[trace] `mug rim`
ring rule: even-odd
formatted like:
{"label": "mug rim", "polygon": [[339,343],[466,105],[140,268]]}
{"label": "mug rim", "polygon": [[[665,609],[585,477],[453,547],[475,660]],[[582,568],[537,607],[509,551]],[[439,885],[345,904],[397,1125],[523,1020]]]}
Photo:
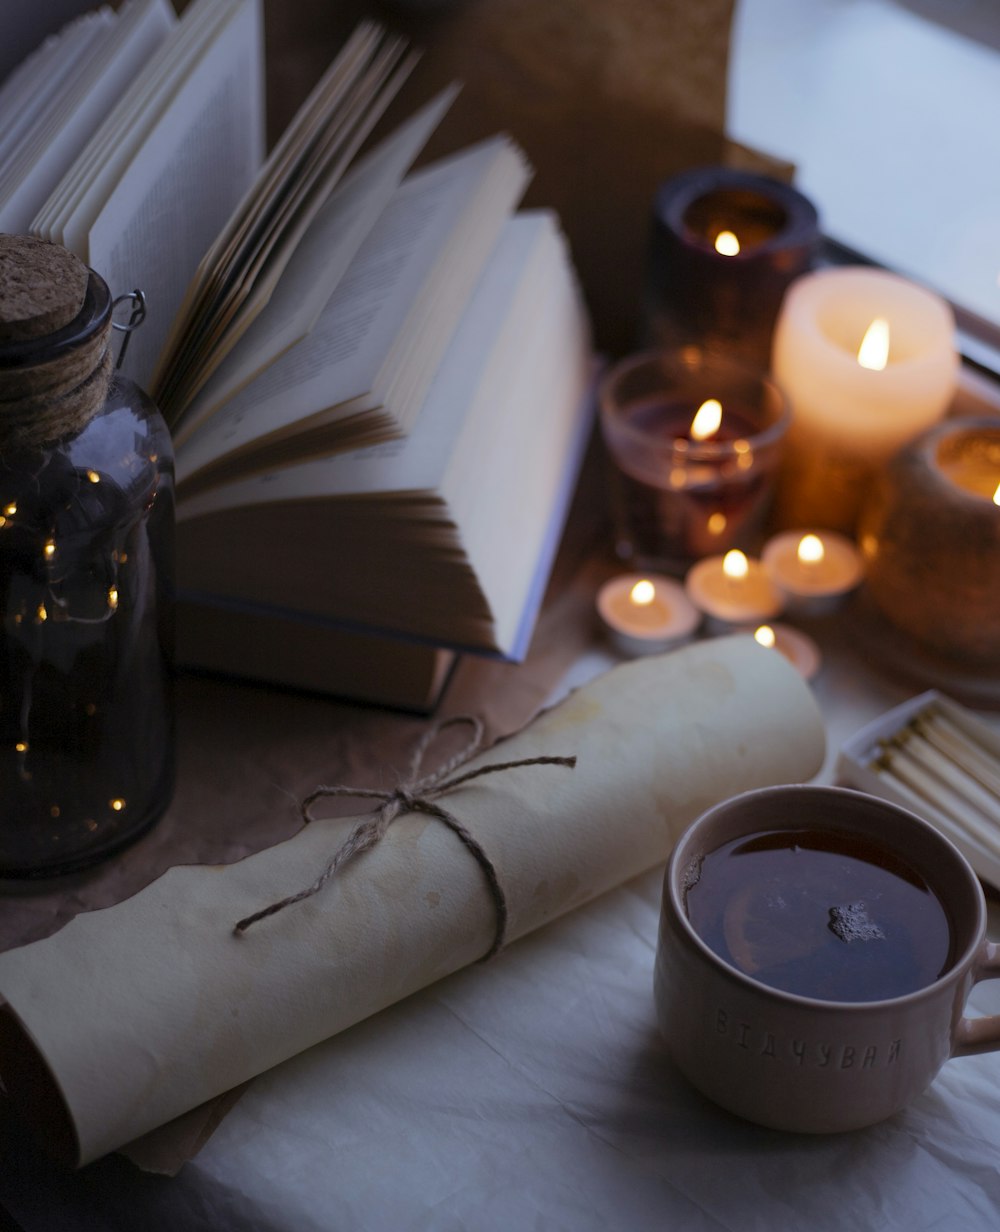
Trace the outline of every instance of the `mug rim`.
{"label": "mug rim", "polygon": [[[665,874],[665,895],[685,937],[714,966],[736,982],[777,1001],[821,1010],[825,1013],[840,1012],[878,1011],[888,1006],[906,1006],[936,993],[943,987],[961,978],[974,961],[985,935],[987,909],[983,889],[969,861],[949,838],[925,819],[902,806],[856,789],[834,785],[812,784],[780,784],[752,789],[727,798],[710,807],[690,823],[678,839],[670,855]],[[742,971],[712,949],[691,924],[684,903],[683,878],[693,856],[689,849],[703,829],[719,815],[748,799],[800,795],[860,799],[874,810],[902,818],[926,833],[949,855],[969,887],[974,904],[975,919],[968,942],[955,957],[945,972],[921,987],[897,996],[861,1001],[831,1000],[800,994],[776,987]],[[760,825],[748,828],[747,833],[760,833]],[[892,843],[884,844],[905,857]]]}

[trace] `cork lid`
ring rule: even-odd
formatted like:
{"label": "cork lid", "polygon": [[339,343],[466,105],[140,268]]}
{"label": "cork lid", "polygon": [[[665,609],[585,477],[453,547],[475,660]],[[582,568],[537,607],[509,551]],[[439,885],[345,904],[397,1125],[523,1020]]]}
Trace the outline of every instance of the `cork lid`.
{"label": "cork lid", "polygon": [[74,320],[83,308],[90,272],[86,265],[66,248],[29,236],[0,235],[0,342],[28,340],[56,332]]}
{"label": "cork lid", "polygon": [[81,429],[104,404],[111,376],[111,296],[106,283],[71,252],[61,246],[28,236],[0,234],[0,449],[39,446]]}

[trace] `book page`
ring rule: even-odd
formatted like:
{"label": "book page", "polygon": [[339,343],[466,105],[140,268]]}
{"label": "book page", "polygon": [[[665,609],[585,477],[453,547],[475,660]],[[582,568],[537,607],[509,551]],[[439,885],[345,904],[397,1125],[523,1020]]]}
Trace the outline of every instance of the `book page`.
{"label": "book page", "polygon": [[98,118],[90,138],[82,148],[75,151],[72,162],[31,222],[31,233],[50,242],[61,243],[75,252],[80,250],[63,240],[62,219],[82,190],[82,185],[94,177],[95,165],[102,166],[122,153],[122,132],[113,119],[124,111],[132,117],[140,111],[135,102],[139,88],[158,76],[158,67],[175,41],[174,34],[178,21],[169,0],[130,0],[119,10],[116,32],[119,48],[114,54],[138,40],[150,40],[150,50],[139,67],[111,100],[106,110]]}
{"label": "book page", "polygon": [[[38,107],[30,123],[22,130],[16,143],[6,154],[0,170],[0,229],[12,232],[23,230],[26,225],[19,216],[26,212],[29,223],[33,210],[10,200],[14,193],[24,193],[26,180],[30,184],[30,176],[35,156],[44,152],[47,141],[57,139],[59,130],[58,117],[66,96],[79,88],[86,75],[89,58],[108,35],[113,16],[105,11],[91,15],[76,27],[71,59],[64,60],[57,66],[59,80],[57,89],[45,88]],[[47,187],[40,192],[42,200]]]}
{"label": "book page", "polygon": [[186,9],[183,21],[175,22],[170,35],[110,111],[32,224],[41,233],[86,258],[90,228],[125,169],[157,124],[164,104],[177,92],[202,48],[209,47],[230,16],[227,11],[237,0],[198,0]]}
{"label": "book page", "polygon": [[[261,309],[295,246],[388,101],[395,94],[415,60],[403,54],[403,42],[372,23],[362,22],[295,116],[254,183],[198,265],[154,373],[154,393],[173,428],[189,402],[239,335],[226,338],[224,333],[242,307],[254,314]],[[253,317],[243,316],[240,333]]]}
{"label": "book page", "polygon": [[[592,374],[589,329],[562,240],[553,226],[537,265],[543,285],[514,313],[508,351],[485,379],[484,385],[506,384],[499,414],[483,416],[477,433],[457,442],[456,453],[463,458],[448,489],[449,505],[460,528],[462,545],[493,613],[496,643],[505,653],[517,658],[527,650],[517,637],[526,613],[546,541],[553,549],[564,507],[566,476],[575,476],[592,415],[587,389]],[[531,626],[541,594],[534,595],[536,609],[526,623]]]}
{"label": "book page", "polygon": [[[301,161],[271,203],[263,226],[255,229],[254,240],[238,253],[234,276],[225,282],[215,303],[209,303],[205,322],[193,333],[194,346],[173,366],[169,356],[163,363],[165,409],[169,421],[173,423],[266,306],[282,274],[307,229],[412,68],[415,59],[410,55],[399,61],[403,48],[394,42],[380,51],[359,83],[356,92]],[[176,384],[169,378],[180,377]]]}
{"label": "book page", "polygon": [[0,161],[6,169],[13,152],[24,135],[58,94],[68,77],[77,71],[86,54],[91,39],[98,36],[99,29],[108,22],[107,13],[90,13],[78,18],[49,38],[11,73],[0,88]]}
{"label": "book page", "polygon": [[361,160],[332,195],[299,243],[267,305],[185,414],[192,424],[200,423],[311,330],[358,249],[376,223],[413,160],[455,97],[457,86],[443,92]]}
{"label": "book page", "polygon": [[263,90],[258,4],[240,4],[226,27],[196,65],[114,189],[90,231],[88,263],[105,277],[115,296],[140,287],[147,297],[147,318],[130,343],[126,370],[141,386],[146,384],[195,266],[249,186],[261,163],[263,140]]}
{"label": "book page", "polygon": [[179,436],[177,456],[178,474],[182,479],[228,453],[332,408],[345,416],[359,411],[358,400],[369,398],[383,363],[420,291],[438,261],[447,260],[453,233],[475,188],[500,159],[511,158],[512,147],[505,138],[493,138],[410,176],[395,193],[309,335],[226,405],[189,442]]}
{"label": "book page", "polygon": [[36,213],[74,162],[80,148],[99,127],[106,115],[141,71],[169,33],[171,22],[169,11],[162,3],[158,7],[146,3],[131,6],[105,34],[103,42],[88,59],[85,75],[65,99],[43,144],[35,152],[28,172],[0,209],[0,229],[19,232],[28,230]]}
{"label": "book page", "polygon": [[[533,219],[519,217],[509,222],[477,287],[438,372],[415,427],[406,437],[288,468],[277,482],[285,500],[293,493],[301,499],[396,492],[433,491],[439,487],[489,358],[535,247],[540,224]],[[267,486],[274,490],[275,485],[259,478],[247,483]],[[203,503],[196,500],[192,505],[204,511]],[[210,493],[206,501],[215,504]]]}
{"label": "book page", "polygon": [[304,148],[313,141],[328,112],[344,94],[358,70],[358,64],[379,39],[378,29],[369,23],[361,23],[301,106],[269,154],[257,177],[199,263],[187,293],[181,314],[168,341],[169,357],[172,361],[182,347],[186,334],[197,321],[216,284],[226,279],[234,264],[241,246],[245,244],[283,182],[292,174]]}

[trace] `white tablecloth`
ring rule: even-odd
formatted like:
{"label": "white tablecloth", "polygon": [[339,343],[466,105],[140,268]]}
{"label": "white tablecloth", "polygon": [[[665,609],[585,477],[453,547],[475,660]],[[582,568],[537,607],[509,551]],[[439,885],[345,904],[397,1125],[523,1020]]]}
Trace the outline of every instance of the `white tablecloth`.
{"label": "white tablecloth", "polygon": [[[1000,1222],[1000,1054],[951,1061],[917,1103],[881,1126],[843,1136],[808,1138],[764,1130],[722,1113],[692,1090],[675,1070],[657,1033],[651,987],[662,870],[655,870],[505,951],[490,963],[465,970],[254,1081],[199,1155],[173,1179],[143,1174],[117,1156],[70,1175],[49,1166],[9,1129],[0,1132],[0,1199],[28,1232],[228,1232],[330,1232],[470,1229],[476,1232],[650,1230],[908,1229],[996,1232]],[[825,668],[814,686],[828,722],[829,754],[821,779],[830,782],[836,749],[861,724],[920,689],[886,680],[862,660],[849,632],[832,623],[824,632]],[[1000,982],[975,990],[973,1012],[1000,1012]],[[611,662],[597,649],[578,664],[566,688]]]}

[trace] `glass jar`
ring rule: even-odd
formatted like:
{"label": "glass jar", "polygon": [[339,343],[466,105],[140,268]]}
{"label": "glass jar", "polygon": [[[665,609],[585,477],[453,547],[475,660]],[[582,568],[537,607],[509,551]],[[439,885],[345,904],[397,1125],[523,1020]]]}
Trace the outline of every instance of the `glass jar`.
{"label": "glass jar", "polygon": [[[111,301],[106,284],[89,270],[84,305],[70,324],[42,336],[0,341],[0,389],[10,376],[36,411],[23,420],[44,420],[60,395],[39,389],[28,375],[49,372],[70,357],[74,380],[91,368],[73,388],[70,400],[91,383],[71,429],[47,440],[56,426],[68,426],[58,411],[40,434],[0,421],[0,877],[33,877],[73,871],[106,856],[145,831],[168,807],[174,780],[174,713],[172,692],[173,462],[169,432],[153,403],[138,387],[110,370]],[[103,335],[105,342],[96,370],[86,359]]]}

